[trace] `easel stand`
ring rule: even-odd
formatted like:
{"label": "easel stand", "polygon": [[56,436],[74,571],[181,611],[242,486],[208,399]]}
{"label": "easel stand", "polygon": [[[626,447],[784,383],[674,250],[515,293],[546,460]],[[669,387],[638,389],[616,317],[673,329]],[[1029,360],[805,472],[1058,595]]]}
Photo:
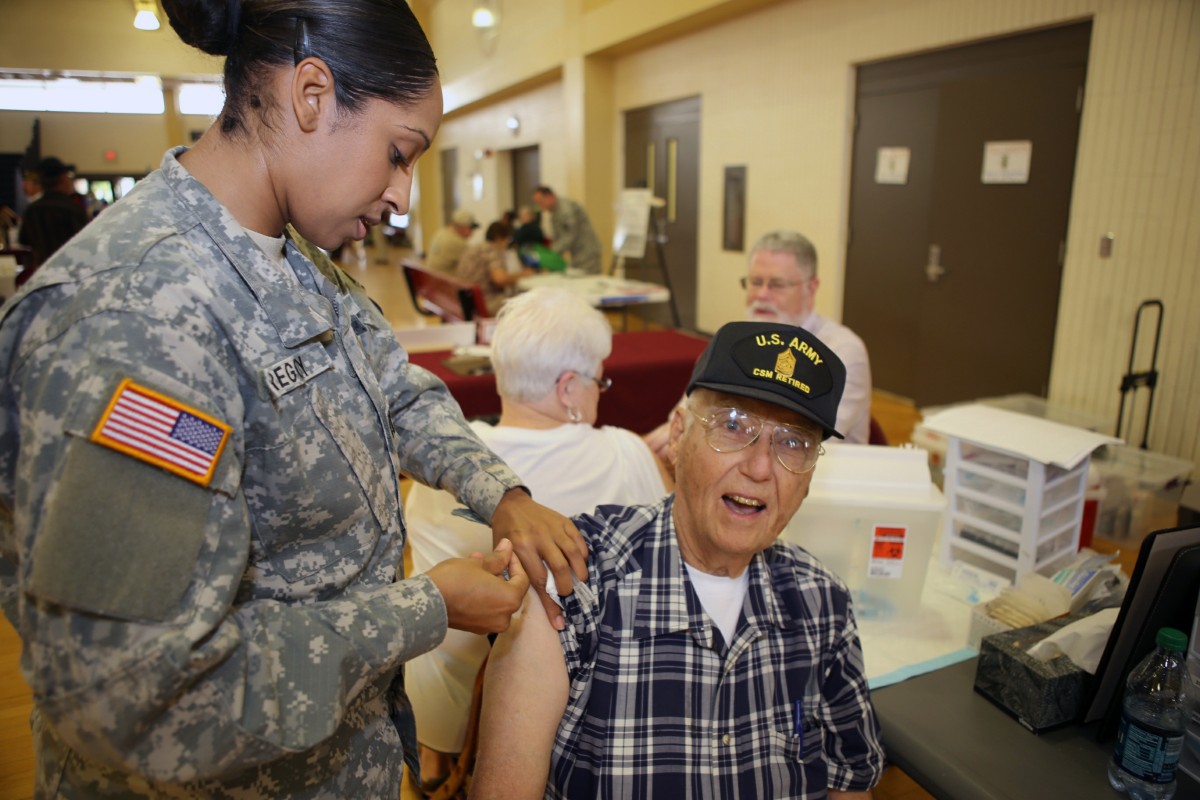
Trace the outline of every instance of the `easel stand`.
{"label": "easel stand", "polygon": [[[639,262],[638,279],[645,281],[646,238],[653,239],[662,276],[662,285],[668,290],[671,313],[674,327],[679,328],[681,324],[676,295],[667,266],[664,246],[668,240],[666,229],[667,220],[662,213],[667,201],[653,196],[648,188],[623,189],[617,211],[617,221],[613,248],[614,262],[611,274],[620,279],[626,278],[625,262],[626,258],[635,259]],[[644,306],[642,310],[643,328],[647,325],[647,313]],[[623,322],[627,326],[627,306]]]}

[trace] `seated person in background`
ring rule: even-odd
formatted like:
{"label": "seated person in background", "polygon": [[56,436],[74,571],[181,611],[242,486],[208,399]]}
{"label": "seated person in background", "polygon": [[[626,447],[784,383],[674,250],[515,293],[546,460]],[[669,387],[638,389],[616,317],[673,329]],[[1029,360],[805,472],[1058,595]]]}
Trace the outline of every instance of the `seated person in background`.
{"label": "seated person in background", "polygon": [[746,296],[747,320],[773,322],[801,327],[818,337],[839,356],[846,369],[846,387],[838,410],[837,427],[849,442],[866,444],[869,437],[872,385],[868,354],[862,339],[846,326],[824,317],[815,311],[815,297],[819,286],[816,249],[806,237],[795,231],[779,230],[762,235],[753,246],[750,253],[748,275],[741,280]]}
{"label": "seated person in background", "polygon": [[512,244],[518,248],[524,245],[544,245],[546,241],[540,222],[540,214],[528,206],[521,206],[517,211],[516,226],[512,238]]}
{"label": "seated person in background", "polygon": [[885,766],[848,588],[802,548],[775,540],[806,496],[823,438],[833,435],[846,370],[832,350],[804,329],[773,323],[733,322],[719,329],[695,366],[684,407],[673,411],[670,435],[676,450],[676,492],[651,508],[606,506],[574,519],[589,545],[589,579],[562,599],[566,628],[557,634],[533,594],[496,644],[488,665],[473,795],[482,798],[551,797],[746,798],[868,797]]}
{"label": "seated person in background", "polygon": [[453,213],[450,224],[436,232],[431,240],[425,261],[426,268],[443,272],[453,273],[458,263],[468,246],[468,239],[479,225],[471,211],[460,209]]}
{"label": "seated person in background", "polygon": [[[865,344],[852,330],[817,313],[814,308],[815,297],[819,284],[815,246],[804,236],[795,231],[779,230],[762,235],[750,249],[748,274],[740,279],[742,288],[746,290],[746,320],[774,322],[801,327],[819,337],[838,355],[847,370],[845,390],[838,409],[837,428],[849,443],[865,444],[869,441],[872,389],[870,366]],[[659,458],[669,463],[671,457],[667,448],[670,420],[645,436],[648,444]]]}
{"label": "seated person in background", "polygon": [[[638,435],[616,427],[594,427],[601,393],[610,385],[602,375],[602,360],[611,352],[611,331],[604,315],[568,290],[540,288],[514,297],[501,310],[492,339],[492,359],[503,410],[497,427],[476,421],[470,427],[517,473],[539,502],[564,513],[582,513],[603,503],[636,504],[657,503],[669,489],[653,455]],[[431,788],[450,770],[447,755],[462,749],[474,679],[490,645],[485,637],[451,630],[438,648],[406,665],[406,682],[414,709],[426,788]],[[447,556],[491,550],[491,534],[488,527],[451,514],[458,504],[450,494],[414,484],[404,504],[415,573],[422,573]]]}
{"label": "seated person in background", "polygon": [[502,222],[492,222],[486,230],[485,241],[468,246],[458,263],[455,273],[462,279],[480,286],[488,306],[486,316],[496,316],[503,301],[514,293],[516,284],[521,278],[535,274],[534,270],[523,266],[516,272],[510,272],[506,262],[510,233],[510,229]]}

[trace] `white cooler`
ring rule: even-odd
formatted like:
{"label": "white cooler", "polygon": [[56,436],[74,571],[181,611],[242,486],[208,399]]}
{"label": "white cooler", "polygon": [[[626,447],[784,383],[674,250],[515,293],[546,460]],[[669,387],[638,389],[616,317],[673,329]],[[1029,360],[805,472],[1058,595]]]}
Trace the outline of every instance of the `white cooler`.
{"label": "white cooler", "polygon": [[782,540],[802,546],[845,581],[852,592],[856,617],[861,619],[882,618],[913,611],[918,607],[946,501],[931,479],[926,452],[920,449],[826,443],[826,454],[818,461],[808,497],[781,534]]}

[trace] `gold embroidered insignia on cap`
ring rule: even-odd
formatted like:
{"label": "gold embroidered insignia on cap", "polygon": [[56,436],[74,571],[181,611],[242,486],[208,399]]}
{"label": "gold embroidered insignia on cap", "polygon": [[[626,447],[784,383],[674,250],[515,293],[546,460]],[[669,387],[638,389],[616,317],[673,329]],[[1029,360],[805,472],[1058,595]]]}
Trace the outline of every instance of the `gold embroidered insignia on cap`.
{"label": "gold embroidered insignia on cap", "polygon": [[775,367],[775,371],[783,378],[790,378],[794,373],[797,362],[797,360],[790,348],[785,348],[777,357]]}

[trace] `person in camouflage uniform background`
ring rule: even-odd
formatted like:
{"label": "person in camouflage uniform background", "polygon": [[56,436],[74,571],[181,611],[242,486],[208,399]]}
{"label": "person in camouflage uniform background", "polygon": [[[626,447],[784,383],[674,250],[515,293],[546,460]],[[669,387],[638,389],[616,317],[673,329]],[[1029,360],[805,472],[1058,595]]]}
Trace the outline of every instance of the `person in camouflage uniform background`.
{"label": "person in camouflage uniform background", "polygon": [[[23,638],[22,671],[33,690],[37,797],[397,798],[403,765],[417,753],[400,665],[439,644],[448,626],[479,632],[504,630],[530,582],[542,585],[547,561],[561,586],[586,573],[578,533],[567,519],[534,503],[512,472],[477,439],[441,381],[410,363],[378,308],[318,250],[364,235],[387,212],[406,213],[413,165],[440,125],[442,100],[432,51],[404,0],[163,0],[180,38],[226,58],[226,108],[194,148],[168,151],[160,167],[48,262],[0,314],[0,606]],[[493,527],[497,548],[486,557],[450,560],[414,579],[402,579],[403,526],[398,483],[401,473],[451,492]]]}

